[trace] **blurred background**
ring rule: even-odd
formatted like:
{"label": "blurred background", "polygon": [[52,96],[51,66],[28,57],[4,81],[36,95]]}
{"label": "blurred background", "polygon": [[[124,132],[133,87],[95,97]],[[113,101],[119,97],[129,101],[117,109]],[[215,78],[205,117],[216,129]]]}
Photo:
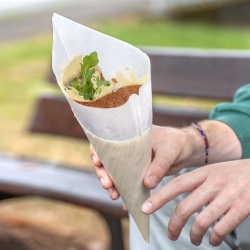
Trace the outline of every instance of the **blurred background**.
{"label": "blurred background", "polygon": [[[0,152],[26,157],[30,157],[59,163],[76,168],[82,168],[93,171],[93,165],[89,155],[89,146],[86,141],[74,139],[68,137],[47,135],[29,132],[29,128],[39,96],[44,93],[60,93],[57,86],[50,84],[48,78],[51,68],[52,33],[51,18],[55,12],[89,27],[137,46],[159,46],[188,48],[250,50],[250,1],[246,0],[118,0],[111,2],[106,0],[0,0]],[[71,249],[106,250],[108,245],[109,237],[106,225],[98,214],[88,209],[40,198],[19,198],[0,202],[0,228],[1,236],[12,240],[18,237],[26,240],[34,234],[39,235],[39,227],[47,232],[46,241],[52,237],[74,242],[81,242],[81,248],[64,248],[63,240],[61,249]],[[163,100],[166,105],[200,105],[189,100],[170,97]],[[128,221],[124,219],[123,224],[125,244],[128,250]],[[17,235],[21,232],[14,231],[21,226],[30,229],[30,233],[25,235]],[[210,109],[216,103],[209,103],[203,102],[204,108]]]}

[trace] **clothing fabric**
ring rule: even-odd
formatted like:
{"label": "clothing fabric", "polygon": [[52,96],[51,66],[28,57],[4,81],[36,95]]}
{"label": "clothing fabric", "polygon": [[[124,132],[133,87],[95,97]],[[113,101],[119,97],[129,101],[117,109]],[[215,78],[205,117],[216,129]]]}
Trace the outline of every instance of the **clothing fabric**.
{"label": "clothing fabric", "polygon": [[240,88],[238,90],[235,94],[233,102],[229,103],[222,103],[217,105],[211,112],[209,118],[214,120],[218,120],[223,122],[230,126],[234,131],[238,137],[241,143],[242,149],[242,159],[250,158],[250,83]]}

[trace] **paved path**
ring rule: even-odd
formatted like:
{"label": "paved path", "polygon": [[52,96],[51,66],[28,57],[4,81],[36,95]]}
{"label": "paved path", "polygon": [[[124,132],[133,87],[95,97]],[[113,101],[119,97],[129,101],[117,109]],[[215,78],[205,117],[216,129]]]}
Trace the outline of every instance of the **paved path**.
{"label": "paved path", "polygon": [[[77,22],[83,23],[88,23],[97,20],[115,17],[128,13],[135,12],[145,7],[148,1],[146,0],[117,0],[113,1],[109,0],[86,0],[78,1],[74,0],[70,1],[61,0],[60,2],[56,0],[51,2],[44,0],[45,4],[39,6],[39,3],[31,5],[21,6],[22,10],[20,16],[16,16],[16,12],[12,19],[8,18],[4,20],[0,18],[0,42],[6,42],[27,37],[32,35],[51,30],[51,19],[54,12],[55,12],[71,19]],[[0,7],[0,16],[4,14]],[[23,8],[26,8],[27,11],[25,12]]]}

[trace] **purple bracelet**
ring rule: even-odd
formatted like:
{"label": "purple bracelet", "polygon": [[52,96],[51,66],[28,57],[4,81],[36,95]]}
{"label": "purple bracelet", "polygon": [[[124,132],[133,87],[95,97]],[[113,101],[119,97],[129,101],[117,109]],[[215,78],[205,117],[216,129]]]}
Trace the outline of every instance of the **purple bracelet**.
{"label": "purple bracelet", "polygon": [[198,124],[194,122],[191,122],[191,125],[195,127],[200,133],[201,134],[203,139],[204,139],[205,147],[206,156],[205,159],[205,165],[209,164],[208,163],[209,146],[209,145],[206,134],[204,132]]}

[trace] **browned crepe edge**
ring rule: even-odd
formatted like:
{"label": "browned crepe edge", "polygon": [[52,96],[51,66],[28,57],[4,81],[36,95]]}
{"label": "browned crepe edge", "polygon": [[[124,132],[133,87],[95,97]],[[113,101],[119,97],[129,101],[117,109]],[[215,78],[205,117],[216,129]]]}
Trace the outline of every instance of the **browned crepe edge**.
{"label": "browned crepe edge", "polygon": [[113,92],[102,97],[96,100],[85,102],[75,101],[78,103],[85,106],[100,108],[115,108],[121,106],[127,102],[129,98],[132,94],[136,94],[139,95],[139,88],[143,85],[129,85],[131,86],[127,86],[120,88],[115,92]]}

